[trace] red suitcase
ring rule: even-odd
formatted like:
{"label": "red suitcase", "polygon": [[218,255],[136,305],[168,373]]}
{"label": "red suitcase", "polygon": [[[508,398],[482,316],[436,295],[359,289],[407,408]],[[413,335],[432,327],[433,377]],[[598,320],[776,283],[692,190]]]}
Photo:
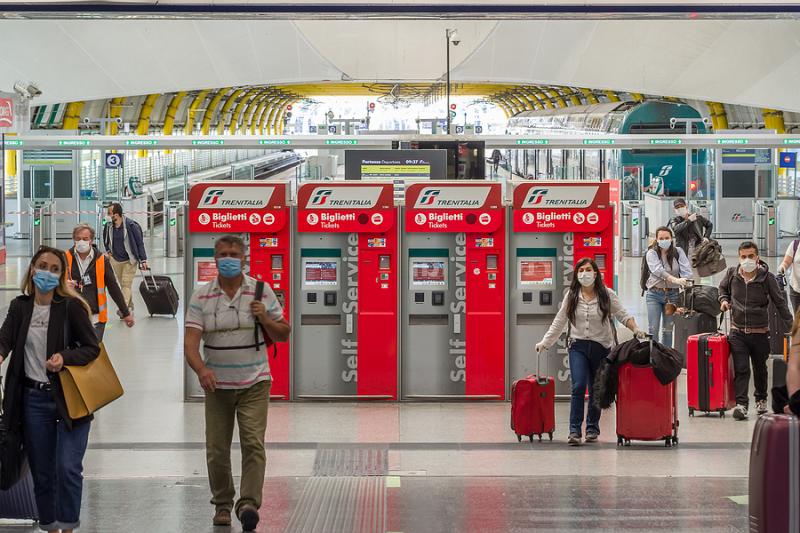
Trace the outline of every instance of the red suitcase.
{"label": "red suitcase", "polygon": [[677,431],[678,427],[675,382],[665,385],[660,383],[650,366],[641,366],[625,363],[619,369],[619,378],[616,405],[617,445],[630,445],[630,440],[640,440],[647,441],[664,440],[667,447],[678,444]]}
{"label": "red suitcase", "polygon": [[717,412],[724,418],[726,411],[732,409],[736,404],[734,385],[734,371],[727,336],[720,333],[692,335],[688,338],[686,350],[687,358],[687,390],[689,415],[694,416],[695,411],[701,411],[706,413]]}
{"label": "red suitcase", "polygon": [[555,427],[555,386],[553,377],[541,375],[540,371],[535,375],[531,375],[525,378],[517,380],[512,384],[511,399],[511,428],[516,434],[519,442],[526,435],[532,442],[534,435],[538,435],[540,442],[544,434],[548,434],[551,441]]}
{"label": "red suitcase", "polygon": [[800,532],[800,420],[792,415],[776,415],[770,414],[761,416],[757,420],[751,445],[749,480],[749,521],[751,533]]}

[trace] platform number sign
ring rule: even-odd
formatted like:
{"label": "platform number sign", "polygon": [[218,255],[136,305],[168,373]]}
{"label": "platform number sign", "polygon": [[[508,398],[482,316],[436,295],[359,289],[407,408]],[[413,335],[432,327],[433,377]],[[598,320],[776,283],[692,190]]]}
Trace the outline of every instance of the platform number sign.
{"label": "platform number sign", "polygon": [[464,126],[458,125],[455,127],[456,134],[463,134],[464,132]]}
{"label": "platform number sign", "polygon": [[483,127],[480,125],[476,125],[475,128],[475,133],[478,134],[482,134],[483,132]]}
{"label": "platform number sign", "polygon": [[105,169],[118,169],[122,167],[124,162],[124,154],[114,153],[106,153],[105,156]]}

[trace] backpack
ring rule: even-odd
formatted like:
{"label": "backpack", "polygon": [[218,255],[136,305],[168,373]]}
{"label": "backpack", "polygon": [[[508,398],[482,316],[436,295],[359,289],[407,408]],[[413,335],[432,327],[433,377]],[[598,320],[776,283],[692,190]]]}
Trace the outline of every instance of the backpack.
{"label": "backpack", "polygon": [[647,282],[651,274],[647,260],[647,252],[642,257],[640,271],[640,287],[642,292],[642,296],[644,296],[647,290]]}
{"label": "backpack", "polygon": [[[271,345],[273,349],[273,358],[276,358],[278,354],[277,344],[273,341],[261,323],[256,318],[254,331],[256,350],[258,350],[259,341],[258,336],[259,330],[262,332],[267,350],[268,352]],[[255,290],[254,299],[256,301],[260,301],[263,295],[264,287],[264,281],[257,281]]]}

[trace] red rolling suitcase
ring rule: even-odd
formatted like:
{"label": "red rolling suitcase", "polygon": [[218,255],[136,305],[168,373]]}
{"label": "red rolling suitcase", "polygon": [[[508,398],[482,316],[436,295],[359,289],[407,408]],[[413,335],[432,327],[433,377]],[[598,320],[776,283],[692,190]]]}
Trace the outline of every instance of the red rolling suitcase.
{"label": "red rolling suitcase", "polygon": [[687,341],[687,390],[689,415],[694,416],[695,411],[709,412],[718,412],[723,418],[726,411],[735,407],[736,403],[734,385],[734,371],[727,336],[721,333],[691,335]]}
{"label": "red rolling suitcase", "polygon": [[647,441],[664,440],[666,447],[678,444],[678,427],[675,383],[673,382],[665,386],[660,383],[650,366],[641,366],[625,363],[619,369],[619,378],[616,405],[617,445],[630,445],[631,440],[640,440]]}
{"label": "red rolling suitcase", "polygon": [[553,377],[542,375],[539,368],[537,373],[515,381],[512,385],[511,398],[511,428],[516,434],[519,442],[526,434],[532,442],[533,436],[537,435],[541,441],[544,434],[548,434],[551,441],[555,427],[555,386]]}
{"label": "red rolling suitcase", "polygon": [[751,533],[796,532],[800,531],[800,420],[792,415],[776,415],[770,414],[761,416],[757,420],[751,445],[749,480],[749,521]]}

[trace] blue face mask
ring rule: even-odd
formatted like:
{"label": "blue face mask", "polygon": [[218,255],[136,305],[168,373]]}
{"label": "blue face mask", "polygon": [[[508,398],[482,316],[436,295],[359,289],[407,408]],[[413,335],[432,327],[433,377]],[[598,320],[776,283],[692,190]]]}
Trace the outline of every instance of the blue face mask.
{"label": "blue face mask", "polygon": [[669,248],[670,248],[672,241],[671,239],[661,239],[663,240],[658,240],[658,246],[661,248],[665,250]]}
{"label": "blue face mask", "polygon": [[33,275],[33,282],[39,291],[46,294],[54,290],[59,284],[59,276],[48,271],[36,269]]}
{"label": "blue face mask", "polygon": [[217,267],[220,275],[225,278],[234,278],[238,276],[242,273],[242,264],[241,259],[228,257],[217,258]]}

